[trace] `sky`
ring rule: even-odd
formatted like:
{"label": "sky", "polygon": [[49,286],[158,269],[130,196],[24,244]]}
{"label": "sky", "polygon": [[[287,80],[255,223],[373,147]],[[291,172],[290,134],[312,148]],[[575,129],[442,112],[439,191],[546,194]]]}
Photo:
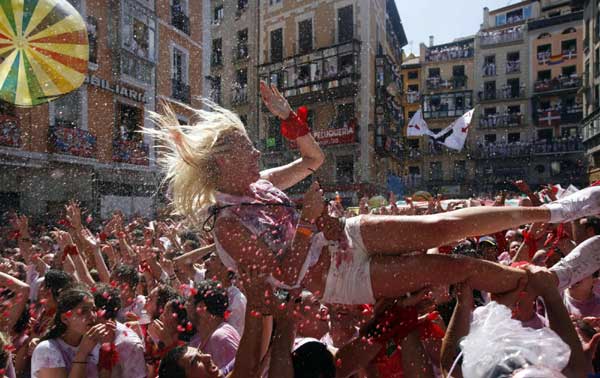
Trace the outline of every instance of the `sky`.
{"label": "sky", "polygon": [[419,52],[419,46],[421,42],[428,44],[429,36],[434,35],[434,44],[440,44],[450,42],[456,38],[475,34],[483,20],[483,8],[487,6],[491,10],[517,3],[517,0],[395,0],[409,43],[404,49],[408,53],[412,52],[417,56]]}

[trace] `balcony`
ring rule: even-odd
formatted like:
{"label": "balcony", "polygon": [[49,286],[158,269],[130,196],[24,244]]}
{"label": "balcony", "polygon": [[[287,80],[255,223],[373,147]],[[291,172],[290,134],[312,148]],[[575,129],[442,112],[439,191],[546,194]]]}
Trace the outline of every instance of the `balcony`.
{"label": "balcony", "polygon": [[524,33],[521,26],[513,28],[507,29],[497,31],[485,32],[480,36],[480,45],[483,47],[488,47],[500,44],[507,44],[522,41]]}
{"label": "balcony", "polygon": [[517,142],[513,143],[492,143],[484,145],[480,144],[472,154],[477,159],[485,159],[508,158],[518,158],[532,155],[531,154],[531,143],[527,142]]}
{"label": "balcony", "polygon": [[577,90],[581,86],[582,82],[582,78],[573,74],[572,76],[563,76],[555,78],[548,80],[539,80],[534,83],[534,93],[546,93],[560,91],[570,91]]}
{"label": "balcony", "polygon": [[517,127],[521,127],[523,120],[523,115],[519,113],[514,114],[500,114],[482,115],[479,120],[479,128],[484,129],[502,128]]}
{"label": "balcony", "polygon": [[433,77],[427,78],[427,89],[432,90],[455,90],[464,89],[467,84],[467,76],[456,76],[448,80],[444,80],[439,77]]}
{"label": "balcony", "polygon": [[526,92],[525,87],[515,88],[508,86],[498,90],[490,90],[480,91],[478,94],[479,100],[480,102],[504,100],[521,99],[526,97]]}
{"label": "balcony", "polygon": [[454,42],[442,45],[435,46],[427,48],[425,52],[425,62],[441,62],[464,59],[470,58],[474,56],[474,39],[464,41]]}
{"label": "balcony", "polygon": [[49,153],[53,153],[70,155],[87,158],[94,158],[96,153],[96,137],[87,131],[76,127],[69,127],[61,126],[61,124],[67,123],[58,119],[57,120],[55,125],[50,127],[49,130],[48,149]]}
{"label": "balcony", "polygon": [[583,107],[580,105],[561,110],[563,111],[552,109],[538,109],[535,111],[533,116],[534,122],[537,126],[546,127],[552,127],[569,124],[578,124],[583,118]]}
{"label": "balcony", "polygon": [[21,145],[21,133],[19,125],[19,121],[17,117],[2,115],[0,115],[0,146],[19,148]]}
{"label": "balcony", "polygon": [[560,25],[569,22],[575,21],[579,21],[583,20],[583,11],[576,11],[578,12],[573,12],[559,16],[534,20],[528,22],[528,30],[531,31],[556,25]]}
{"label": "balcony", "polygon": [[514,61],[507,61],[506,66],[506,74],[512,74],[519,73],[521,72],[521,68],[520,61],[516,60]]}
{"label": "balcony", "polygon": [[544,140],[538,140],[532,144],[532,153],[536,155],[543,155],[547,154],[552,155],[558,154],[577,153],[584,151],[584,147],[581,138],[577,137],[571,137],[567,138],[561,138],[557,140],[548,141]]}
{"label": "balcony", "polygon": [[597,109],[583,120],[583,125],[582,130],[583,140],[586,144],[594,138],[600,135],[600,109]]}
{"label": "balcony", "polygon": [[190,86],[180,80],[176,79],[172,79],[172,97],[177,100],[181,101],[190,105],[191,101]]}
{"label": "balcony", "polygon": [[211,68],[215,68],[223,66],[223,58],[221,53],[215,54],[213,51],[213,54],[211,56]]}
{"label": "balcony", "polygon": [[176,28],[188,35],[190,34],[190,23],[189,16],[184,13],[179,5],[171,5],[171,24]]}
{"label": "balcony", "polygon": [[248,59],[249,57],[249,51],[247,43],[239,43],[236,48],[233,49],[233,61],[236,62],[240,62]]}
{"label": "balcony", "polygon": [[241,87],[238,83],[237,85],[233,90],[231,97],[231,105],[237,106],[240,105],[247,104],[248,102],[248,89],[246,85],[242,86]]}
{"label": "balcony", "polygon": [[483,66],[482,69],[483,76],[486,77],[496,76],[497,74],[496,64],[494,63],[488,63]]}
{"label": "balcony", "polygon": [[318,49],[308,54],[298,55],[285,59],[281,62],[265,64],[259,67],[259,77],[269,83],[276,84],[281,92],[286,96],[292,106],[305,105],[342,98],[355,96],[359,89],[360,73],[359,58],[361,46],[359,41],[353,41]]}
{"label": "balcony", "polygon": [[148,165],[149,147],[141,141],[127,140],[119,139],[113,141],[113,151],[112,158],[113,162],[140,165]]}
{"label": "balcony", "polygon": [[420,101],[421,97],[419,92],[413,91],[408,91],[406,94],[406,103],[409,104],[416,104],[420,103]]}

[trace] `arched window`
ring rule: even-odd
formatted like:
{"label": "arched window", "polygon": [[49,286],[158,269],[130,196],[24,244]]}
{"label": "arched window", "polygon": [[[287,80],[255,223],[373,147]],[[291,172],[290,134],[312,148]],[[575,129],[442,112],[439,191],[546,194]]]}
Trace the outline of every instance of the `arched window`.
{"label": "arched window", "polygon": [[542,39],[551,38],[551,34],[549,33],[543,33],[539,35],[537,39]]}
{"label": "arched window", "polygon": [[562,32],[562,34],[566,34],[575,33],[576,31],[577,30],[573,27],[570,27],[566,29]]}

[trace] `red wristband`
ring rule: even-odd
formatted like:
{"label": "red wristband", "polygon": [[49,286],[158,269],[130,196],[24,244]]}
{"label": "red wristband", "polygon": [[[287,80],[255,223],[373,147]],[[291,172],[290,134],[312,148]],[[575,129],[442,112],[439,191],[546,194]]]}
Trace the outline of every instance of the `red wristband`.
{"label": "red wristband", "polygon": [[73,256],[78,255],[78,250],[76,245],[72,244],[67,246],[64,249],[62,257],[62,258],[63,263],[68,255],[69,255]]}
{"label": "red wristband", "polygon": [[300,137],[307,135],[310,131],[307,123],[308,111],[306,107],[302,105],[297,111],[297,113],[291,111],[287,119],[281,121],[281,132],[284,137],[289,140],[294,140]]}

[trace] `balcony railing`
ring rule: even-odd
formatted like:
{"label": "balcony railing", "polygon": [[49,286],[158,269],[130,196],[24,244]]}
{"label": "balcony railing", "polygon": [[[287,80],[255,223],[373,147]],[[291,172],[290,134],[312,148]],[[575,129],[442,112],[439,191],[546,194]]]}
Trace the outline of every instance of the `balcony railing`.
{"label": "balcony railing", "polygon": [[575,153],[583,151],[583,144],[580,138],[576,137],[562,138],[550,141],[544,140],[539,140],[532,142],[522,141],[511,143],[495,143],[484,145],[479,145],[472,155],[476,158],[483,159],[510,158],[519,158],[534,155],[565,153]]}
{"label": "balcony railing", "polygon": [[515,28],[506,29],[498,31],[484,32],[480,37],[480,45],[486,47],[498,44],[510,43],[523,40],[523,31],[521,27],[517,27]]}
{"label": "balcony railing", "polygon": [[491,76],[495,76],[497,75],[497,71],[496,64],[494,63],[487,63],[489,64],[485,64],[482,68],[483,74],[483,76],[487,77]]}
{"label": "balcony railing", "polygon": [[138,165],[148,165],[149,147],[141,141],[117,139],[113,141],[113,148],[112,161],[119,163],[124,163]]}
{"label": "balcony railing", "polygon": [[478,92],[479,101],[492,101],[499,100],[518,99],[526,97],[526,91],[524,87],[514,88],[509,86],[498,90],[486,90]]}
{"label": "balcony railing", "polygon": [[189,18],[182,10],[180,6],[176,5],[171,5],[171,22],[174,27],[189,35],[190,33],[190,22]]}
{"label": "balcony railing", "polygon": [[550,92],[554,91],[578,89],[581,85],[582,81],[581,77],[574,75],[570,76],[563,76],[547,80],[539,80],[534,83],[534,92],[537,93]]}
{"label": "balcony railing", "polygon": [[472,39],[468,41],[451,43],[427,48],[425,54],[425,62],[439,62],[463,59],[467,59],[474,56],[474,44]]}
{"label": "balcony railing", "polygon": [[211,67],[218,67],[223,65],[223,60],[222,55],[221,53],[217,54],[213,53],[211,56]]}
{"label": "balcony railing", "polygon": [[87,131],[79,128],[66,127],[55,125],[49,128],[48,151],[52,153],[64,154],[88,158],[94,158],[96,153],[96,137]]}
{"label": "balcony railing", "polygon": [[507,61],[506,66],[506,74],[520,73],[521,69],[520,61],[516,60],[514,61]]}
{"label": "balcony railing", "polygon": [[485,129],[497,128],[502,127],[518,127],[522,125],[523,119],[523,114],[492,114],[486,116],[482,115],[479,120],[479,127]]}
{"label": "balcony railing", "polygon": [[233,49],[233,60],[237,62],[238,61],[240,61],[245,60],[249,58],[249,51],[247,43],[239,43],[236,48]]}
{"label": "balcony railing", "polygon": [[417,188],[422,187],[423,183],[423,177],[420,175],[407,175],[403,177],[402,176],[402,181],[405,186],[409,188]]}
{"label": "balcony railing", "polygon": [[452,78],[449,80],[444,80],[439,77],[433,77],[427,78],[427,88],[430,90],[447,90],[462,89],[466,87],[467,81],[467,76],[457,76]]}
{"label": "balcony railing", "polygon": [[239,105],[246,104],[248,101],[248,90],[247,86],[240,87],[239,86],[235,88],[234,88],[232,93],[231,100],[231,104],[234,105]]}
{"label": "balcony railing", "polygon": [[187,84],[177,79],[172,79],[172,95],[174,99],[181,101],[185,103],[191,103],[190,86]]}
{"label": "balcony railing", "polygon": [[599,135],[600,135],[600,109],[598,109],[586,117],[583,121],[582,133],[583,137],[583,141],[586,142]]}
{"label": "balcony railing", "polygon": [[406,102],[409,104],[416,104],[420,102],[421,97],[419,92],[414,92],[408,91],[406,94]]}
{"label": "balcony railing", "polygon": [[289,100],[292,105],[308,104],[331,99],[354,96],[358,91],[358,85],[360,78],[359,56],[360,52],[360,41],[353,41],[318,49],[308,54],[294,56],[279,62],[266,64],[259,67],[259,74],[262,79],[270,83],[276,84],[280,90]]}
{"label": "balcony railing", "polygon": [[10,116],[0,115],[0,146],[14,147],[17,148],[21,146],[21,133],[18,118]]}

